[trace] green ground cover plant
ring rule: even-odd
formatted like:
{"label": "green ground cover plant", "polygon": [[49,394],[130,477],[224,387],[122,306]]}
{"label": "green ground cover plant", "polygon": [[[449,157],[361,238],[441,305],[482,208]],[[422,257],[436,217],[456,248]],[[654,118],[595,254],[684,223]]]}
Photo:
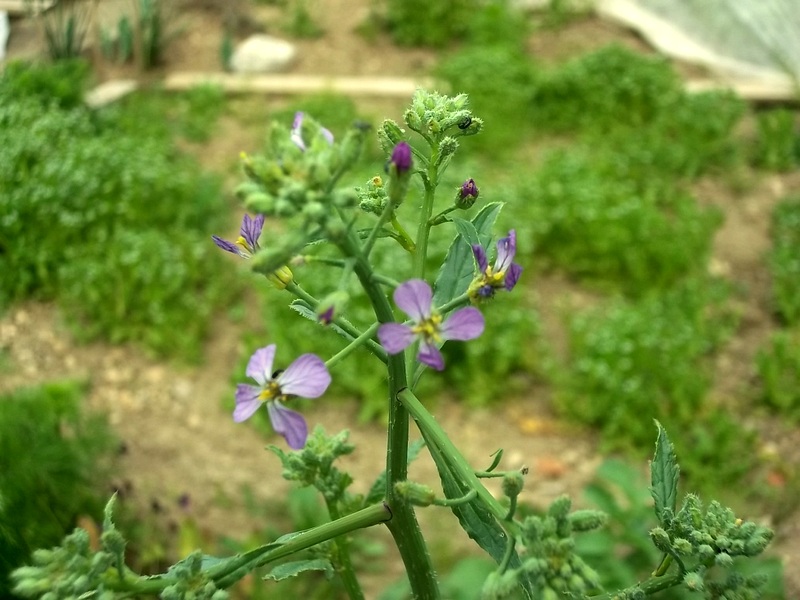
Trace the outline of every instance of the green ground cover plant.
{"label": "green ground cover plant", "polygon": [[772,224],[773,247],[768,258],[769,267],[772,280],[772,295],[775,312],[782,322],[791,326],[800,324],[800,273],[800,204],[800,197],[792,197],[786,199],[777,205],[773,213]]}
{"label": "green ground cover plant", "polygon": [[757,147],[754,158],[755,165],[768,170],[782,172],[787,172],[800,165],[800,127],[798,127],[796,113],[786,109],[772,109],[761,112],[756,115],[758,132]]}
{"label": "green ground cover plant", "polygon": [[31,552],[37,548],[55,546],[76,524],[76,519],[82,515],[100,518],[108,489],[110,472],[108,456],[113,455],[114,441],[106,422],[96,416],[86,415],[82,407],[85,387],[75,382],[55,382],[0,395],[0,596],[6,598],[10,593],[9,573],[29,559]]}
{"label": "green ground cover plant", "polygon": [[15,67],[0,79],[0,256],[0,304],[32,297],[59,302],[67,317],[87,336],[108,335],[116,341],[144,339],[145,346],[162,355],[196,359],[209,322],[198,315],[207,316],[236,290],[222,260],[207,244],[209,227],[225,221],[226,211],[219,203],[220,187],[216,178],[201,173],[196,163],[177,151],[168,131],[161,130],[157,119],[145,119],[121,106],[95,113],[81,106],[65,107],[43,99],[50,89],[62,90],[62,103],[70,104],[75,94],[56,81],[64,74],[64,67]]}
{"label": "green ground cover plant", "polygon": [[757,356],[757,368],[761,380],[762,400],[772,409],[782,416],[795,423],[800,422],[800,330],[796,327],[789,330],[775,332],[767,344],[759,352]]}

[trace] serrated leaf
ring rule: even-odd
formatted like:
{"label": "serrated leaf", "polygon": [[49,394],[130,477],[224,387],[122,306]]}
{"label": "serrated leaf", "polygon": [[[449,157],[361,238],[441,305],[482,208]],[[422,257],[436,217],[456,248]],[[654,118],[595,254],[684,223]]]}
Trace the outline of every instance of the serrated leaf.
{"label": "serrated leaf", "polygon": [[283,563],[273,568],[268,574],[263,577],[264,580],[280,581],[288,578],[297,576],[301,573],[309,571],[323,571],[329,580],[334,574],[334,568],[330,561],[326,559],[314,559],[312,560],[306,560],[294,561]]}
{"label": "serrated leaf", "polygon": [[651,465],[651,486],[650,491],[655,503],[655,513],[661,525],[668,529],[668,522],[675,513],[677,502],[677,489],[680,470],[676,458],[673,446],[660,422],[655,421],[658,431],[655,453]]}
{"label": "serrated leaf", "polygon": [[[474,274],[474,261],[471,243],[478,243],[485,247],[489,244],[491,237],[491,231],[503,205],[502,203],[488,203],[470,222],[459,219],[453,220],[459,233],[450,245],[445,260],[440,269],[434,285],[434,306],[441,306],[456,297],[466,292]],[[471,225],[475,232],[463,225],[462,221]],[[477,236],[477,242],[469,240],[473,235]]]}
{"label": "serrated leaf", "polygon": [[[364,500],[364,507],[369,506],[384,499],[386,490],[386,471],[384,470],[376,479],[372,485]],[[408,464],[414,461],[425,446],[425,441],[421,438],[410,442],[407,453],[407,458]]]}
{"label": "serrated leaf", "polygon": [[[494,517],[478,499],[450,507],[458,519],[461,526],[468,535],[472,539],[499,564],[503,561],[507,546],[507,534]],[[439,473],[445,495],[449,499],[462,498],[472,489],[460,480],[452,470],[446,456],[437,449],[434,445],[430,444],[429,448]],[[520,573],[519,585],[526,599],[533,600],[534,596],[533,587],[530,581],[524,575]],[[521,567],[521,560],[515,550],[507,566],[513,569]]]}
{"label": "serrated leaf", "polygon": [[[289,308],[305,318],[319,324],[319,318],[315,311],[303,300],[295,299],[289,304]],[[352,342],[355,338],[334,323],[331,323],[326,327],[329,328],[347,340]]]}

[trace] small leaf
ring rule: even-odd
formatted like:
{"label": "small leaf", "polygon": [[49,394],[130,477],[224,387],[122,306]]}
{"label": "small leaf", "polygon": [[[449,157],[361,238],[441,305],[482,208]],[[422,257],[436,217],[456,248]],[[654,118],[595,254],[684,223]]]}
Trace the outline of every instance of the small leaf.
{"label": "small leaf", "polygon": [[677,489],[680,470],[676,458],[673,446],[660,422],[655,421],[658,431],[655,454],[651,464],[651,486],[650,491],[655,503],[655,512],[660,524],[668,529],[671,518],[675,513],[677,501]]}
{"label": "small leaf", "polygon": [[283,563],[273,568],[263,579],[268,580],[279,581],[296,576],[301,573],[308,571],[323,571],[329,580],[334,574],[334,568],[330,561],[326,559],[314,559],[308,560],[294,561]]}
{"label": "small leaf", "polygon": [[474,259],[470,243],[478,243],[485,247],[489,244],[491,237],[491,231],[502,207],[503,203],[489,203],[469,222],[462,219],[452,219],[459,233],[451,244],[444,262],[441,267],[434,285],[434,306],[440,306],[448,302],[466,291],[473,277],[474,271]]}

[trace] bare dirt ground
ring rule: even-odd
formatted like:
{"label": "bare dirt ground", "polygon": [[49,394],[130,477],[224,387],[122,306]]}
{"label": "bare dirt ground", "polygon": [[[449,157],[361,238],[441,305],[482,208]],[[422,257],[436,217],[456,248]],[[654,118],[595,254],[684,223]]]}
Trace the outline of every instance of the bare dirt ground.
{"label": "bare dirt ground", "polygon": [[[152,361],[135,348],[102,344],[74,345],[53,306],[31,303],[13,307],[0,318],[0,350],[4,358],[0,381],[0,392],[46,379],[76,378],[90,382],[89,406],[106,414],[127,450],[119,459],[119,484],[130,481],[129,501],[146,514],[154,501],[177,515],[176,500],[186,492],[192,497],[192,509],[208,541],[222,535],[247,535],[255,528],[253,516],[242,509],[241,490],[247,485],[260,500],[281,499],[289,489],[277,460],[263,449],[267,442],[280,444],[280,438],[266,440],[250,426],[233,423],[222,401],[233,394],[230,378],[239,353],[239,327],[221,319],[207,345],[205,365],[195,369]],[[551,415],[544,392],[536,391],[530,397],[510,399],[500,410],[465,410],[456,397],[444,400],[437,405],[436,416],[476,467],[488,464],[489,454],[502,445],[508,469],[525,464],[533,468],[523,499],[541,506],[565,492],[577,498],[602,459],[592,436],[569,428]],[[701,200],[721,206],[727,218],[716,239],[712,267],[744,285],[741,302],[744,318],[741,332],[720,356],[717,395],[746,397],[754,378],[753,355],[768,335],[771,323],[763,255],[769,245],[769,214],[776,201],[786,193],[800,189],[800,178],[778,177],[754,179],[738,195],[712,181],[701,181],[696,190]],[[321,39],[297,41],[299,57],[292,70],[293,74],[424,76],[436,57],[430,51],[395,48],[383,37],[369,43],[354,32],[368,15],[368,0],[317,0],[313,6],[325,33]],[[178,33],[168,51],[168,62],[155,75],[171,71],[218,71],[220,50],[224,2],[185,2],[176,20]],[[320,400],[305,414],[311,425],[322,424],[330,433],[347,428],[358,450],[343,463],[356,477],[355,488],[364,492],[383,467],[385,431],[379,424],[358,424],[356,404]],[[564,29],[533,34],[528,50],[543,60],[560,60],[615,41],[649,52],[640,39],[620,28],[591,18],[570,24]],[[241,150],[256,147],[261,133],[226,120],[225,131],[199,153],[204,164],[225,171]],[[554,276],[537,281],[537,297],[548,335],[560,337],[556,306],[579,300],[572,284]],[[800,434],[782,424],[761,420],[753,424],[764,436],[765,453],[797,468]],[[787,518],[780,525],[774,551],[787,562],[788,597],[800,597],[800,577],[792,566],[800,557],[798,519]],[[248,8],[237,20],[242,31],[262,28],[277,34],[280,10],[239,1],[229,5]],[[455,535],[455,521],[437,509],[420,510],[423,526],[445,541]],[[14,27],[10,55],[22,55],[37,47],[35,27]],[[411,471],[415,479],[436,483],[433,463],[421,457]],[[390,561],[391,574],[375,575],[374,590],[400,574],[398,561]],[[107,67],[100,78],[131,74],[124,69]]]}

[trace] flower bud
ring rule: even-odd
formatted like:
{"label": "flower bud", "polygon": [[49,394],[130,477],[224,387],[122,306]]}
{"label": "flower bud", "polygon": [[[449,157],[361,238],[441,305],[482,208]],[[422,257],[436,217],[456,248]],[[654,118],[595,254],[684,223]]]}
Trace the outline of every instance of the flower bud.
{"label": "flower bud", "polygon": [[321,301],[317,307],[316,313],[319,322],[324,325],[329,325],[345,308],[349,300],[349,295],[345,292],[340,290],[330,294]]}
{"label": "flower bud", "polygon": [[690,591],[704,592],[704,581],[702,575],[696,572],[690,572],[685,575],[683,583]]}
{"label": "flower bud", "polygon": [[412,505],[421,506],[421,507],[430,506],[436,499],[435,493],[429,486],[406,480],[395,483],[395,491]]}
{"label": "flower bud", "polygon": [[390,161],[398,174],[403,174],[410,170],[412,163],[412,156],[411,149],[408,143],[404,141],[400,141],[393,149]]}
{"label": "flower bud", "polygon": [[591,531],[599,528],[605,525],[608,520],[608,516],[606,514],[596,510],[577,510],[569,515],[569,520],[574,531],[581,532]]}
{"label": "flower bud", "polygon": [[662,527],[656,527],[650,531],[650,536],[652,541],[656,548],[664,552],[672,553],[672,549],[668,533]]}
{"label": "flower bud", "polygon": [[293,280],[293,274],[289,267],[285,265],[267,275],[267,278],[273,286],[279,289],[285,289]]}
{"label": "flower bud", "polygon": [[477,199],[479,194],[479,190],[475,184],[474,179],[470,178],[464,182],[456,192],[454,203],[457,208],[465,210],[471,208]]}
{"label": "flower bud", "polygon": [[511,471],[513,472],[508,472],[503,476],[502,485],[502,490],[505,495],[510,498],[518,496],[524,486],[524,477],[520,471]]}

